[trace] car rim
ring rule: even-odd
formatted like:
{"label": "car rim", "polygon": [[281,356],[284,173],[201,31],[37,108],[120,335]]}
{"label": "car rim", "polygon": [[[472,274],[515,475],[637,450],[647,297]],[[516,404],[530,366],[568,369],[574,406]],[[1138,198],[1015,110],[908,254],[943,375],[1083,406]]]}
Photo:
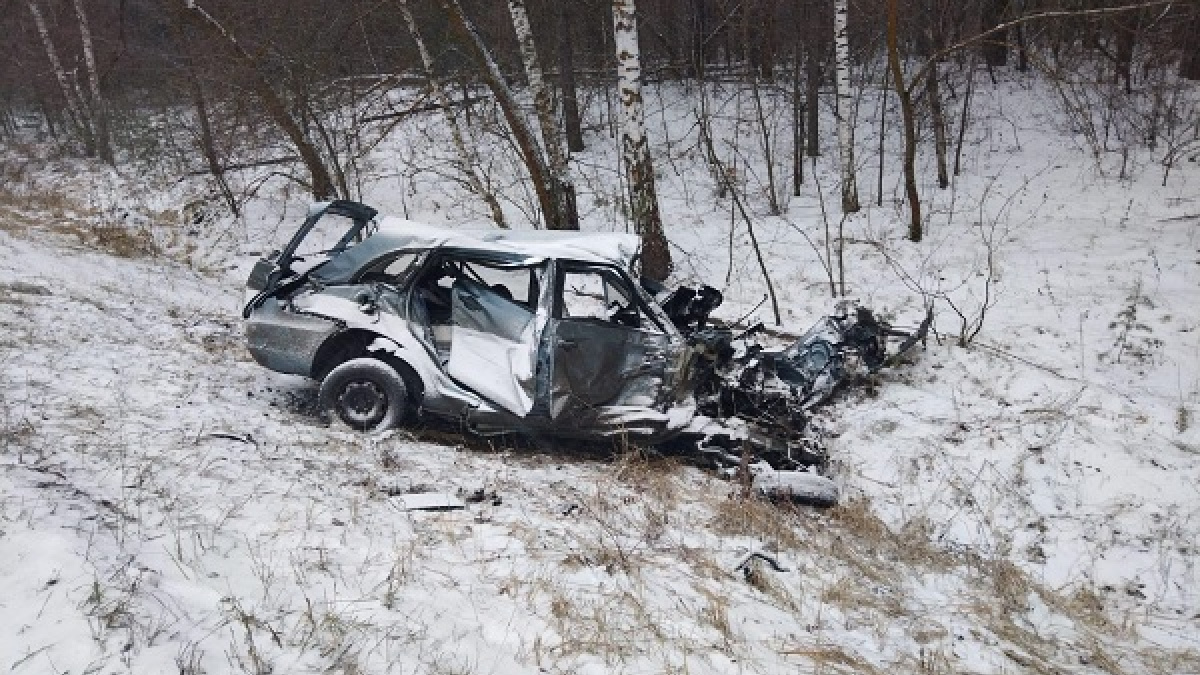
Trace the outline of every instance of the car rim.
{"label": "car rim", "polygon": [[338,409],[343,420],[348,424],[357,428],[367,428],[375,425],[382,420],[387,410],[388,402],[386,393],[377,383],[367,380],[356,380],[348,383],[344,386],[338,399]]}

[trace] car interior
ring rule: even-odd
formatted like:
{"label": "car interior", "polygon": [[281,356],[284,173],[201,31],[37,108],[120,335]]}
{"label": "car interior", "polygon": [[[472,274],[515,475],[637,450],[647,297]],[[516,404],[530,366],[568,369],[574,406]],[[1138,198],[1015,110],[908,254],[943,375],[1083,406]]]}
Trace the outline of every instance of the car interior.
{"label": "car interior", "polygon": [[[414,317],[428,328],[427,338],[433,343],[442,364],[446,363],[451,351],[454,320],[454,288],[468,286],[476,297],[494,298],[529,313],[536,312],[542,285],[541,281],[546,265],[513,265],[467,258],[446,256],[432,262],[414,282],[412,291]],[[493,306],[489,301],[482,304]]]}

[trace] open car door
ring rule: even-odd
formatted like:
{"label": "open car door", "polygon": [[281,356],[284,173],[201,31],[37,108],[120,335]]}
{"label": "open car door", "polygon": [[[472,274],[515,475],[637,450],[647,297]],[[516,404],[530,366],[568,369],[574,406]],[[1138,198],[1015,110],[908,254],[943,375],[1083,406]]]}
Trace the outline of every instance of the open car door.
{"label": "open car door", "polygon": [[369,234],[367,230],[378,211],[360,203],[344,200],[313,204],[304,222],[283,249],[272,253],[257,262],[247,283],[247,290],[253,294],[243,311],[243,318],[248,318],[250,313],[267,299],[289,285],[301,281],[307,273],[355,244]]}
{"label": "open car door", "polygon": [[452,284],[452,332],[450,354],[446,367],[448,374],[457,381],[513,414],[524,418],[534,406],[537,335],[536,314],[531,309],[483,283],[469,278],[459,278]]}

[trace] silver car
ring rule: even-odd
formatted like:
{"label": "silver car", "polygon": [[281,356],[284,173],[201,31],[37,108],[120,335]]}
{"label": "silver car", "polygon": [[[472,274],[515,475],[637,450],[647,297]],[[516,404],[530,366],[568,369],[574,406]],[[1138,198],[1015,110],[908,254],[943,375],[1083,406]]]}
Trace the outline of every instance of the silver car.
{"label": "silver car", "polygon": [[[456,230],[379,216],[373,208],[350,201],[316,203],[287,246],[261,259],[251,272],[244,315],[249,352],[265,368],[320,380],[319,410],[363,432],[385,429],[418,418],[440,418],[476,434],[518,433],[591,439],[628,436],[725,472],[751,478],[765,491],[819,504],[836,502],[834,483],[810,470],[824,465],[825,453],[809,423],[808,409],[827,400],[856,362],[872,373],[925,337],[931,314],[916,332],[897,331],[862,308],[827,317],[786,350],[770,350],[750,340],[763,326],[740,329],[708,320],[723,298],[715,288],[667,290],[635,274],[640,242],[636,235]],[[888,340],[904,338],[897,353],[888,354]]]}
{"label": "silver car", "polygon": [[581,437],[600,437],[625,434],[656,442],[671,438],[694,422],[696,407],[689,380],[689,348],[686,340],[632,274],[640,243],[635,235],[450,230],[393,218],[380,218],[372,208],[351,201],[317,203],[287,246],[258,262],[247,285],[251,295],[244,311],[248,349],[261,366],[320,380],[319,405],[356,430],[376,430],[393,426],[418,413],[451,419],[478,433],[519,431]]}

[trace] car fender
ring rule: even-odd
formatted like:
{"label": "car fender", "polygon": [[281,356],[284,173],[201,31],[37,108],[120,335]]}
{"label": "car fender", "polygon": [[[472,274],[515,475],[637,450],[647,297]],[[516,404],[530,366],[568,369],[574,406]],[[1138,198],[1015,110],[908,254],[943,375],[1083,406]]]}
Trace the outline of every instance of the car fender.
{"label": "car fender", "polygon": [[[415,335],[411,321],[390,312],[378,310],[370,311],[357,299],[361,294],[343,292],[335,294],[324,292],[298,296],[294,301],[296,308],[306,313],[326,317],[339,322],[344,330],[329,337],[329,341],[346,339],[345,332],[352,332],[370,335],[360,343],[365,352],[385,353],[406,364],[420,380],[425,406],[439,412],[452,414],[463,407],[475,408],[485,404],[478,396],[454,383],[434,360],[423,342]],[[321,365],[313,360],[311,376],[319,378]]]}

